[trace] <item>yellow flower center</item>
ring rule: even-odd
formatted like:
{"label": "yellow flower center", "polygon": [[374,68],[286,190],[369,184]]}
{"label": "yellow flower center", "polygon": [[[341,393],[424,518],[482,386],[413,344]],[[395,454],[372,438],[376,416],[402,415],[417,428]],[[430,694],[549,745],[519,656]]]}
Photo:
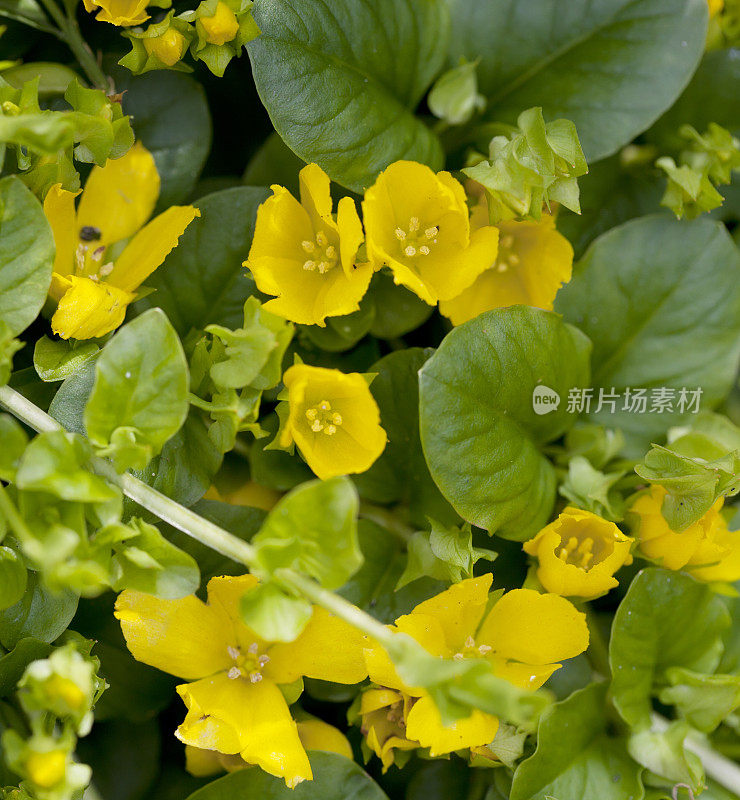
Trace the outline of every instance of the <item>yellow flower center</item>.
{"label": "yellow flower center", "polygon": [[178,30],[170,29],[158,36],[143,39],[144,48],[148,54],[157,57],[160,61],[168,66],[172,66],[178,62],[182,56],[185,43],[185,38]]}
{"label": "yellow flower center", "polygon": [[206,41],[212,44],[218,45],[222,45],[234,39],[239,29],[239,24],[235,14],[224,2],[218,2],[214,15],[209,17],[201,17],[199,21],[204,28]]}
{"label": "yellow flower center", "polygon": [[468,636],[461,651],[454,654],[453,659],[460,660],[467,658],[476,658],[487,655],[493,649],[488,645],[476,645],[474,638],[472,636]]}
{"label": "yellow flower center", "polygon": [[400,227],[396,228],[395,233],[402,255],[410,258],[421,257],[429,255],[433,246],[437,244],[439,232],[438,226],[426,226],[422,224],[418,217],[411,217],[406,229]]}
{"label": "yellow flower center", "polygon": [[235,680],[241,678],[246,678],[252,683],[258,683],[263,679],[262,670],[270,660],[270,656],[259,652],[260,648],[258,642],[254,642],[248,646],[247,653],[243,653],[239,648],[230,646],[227,649],[229,655],[235,663],[229,670],[227,674],[230,679]]}
{"label": "yellow flower center", "polygon": [[500,239],[498,253],[495,265],[495,269],[499,272],[505,272],[518,266],[520,262],[520,258],[513,249],[516,242],[513,235],[507,234]]}
{"label": "yellow flower center", "polygon": [[307,256],[307,258],[302,267],[308,271],[317,271],[322,275],[334,268],[338,262],[339,256],[336,245],[330,244],[325,231],[321,230],[316,233],[315,240],[304,240],[301,247]]}
{"label": "yellow flower center", "polygon": [[565,542],[560,548],[557,554],[560,559],[566,563],[574,565],[582,569],[587,570],[604,560],[613,550],[613,541],[606,541],[601,537],[594,537],[587,535],[572,535],[566,540],[562,538],[561,543]]}
{"label": "yellow flower center", "polygon": [[58,675],[53,675],[46,681],[46,689],[51,696],[55,696],[61,699],[70,708],[75,709],[79,709],[83,708],[86,702],[86,695],[74,682]]}
{"label": "yellow flower center", "polygon": [[341,414],[333,410],[328,400],[322,400],[319,404],[306,410],[305,415],[310,424],[311,430],[316,433],[322,432],[326,435],[330,436],[335,434],[338,427],[342,425],[343,420]]}
{"label": "yellow flower center", "polygon": [[66,772],[67,756],[64,751],[58,750],[44,753],[31,753],[28,757],[25,764],[29,779],[39,787],[47,789],[53,787],[64,779]]}
{"label": "yellow flower center", "polygon": [[81,236],[82,240],[78,245],[75,252],[75,259],[74,274],[81,277],[86,277],[96,282],[107,278],[113,270],[114,265],[113,262],[103,262],[103,258],[106,249],[105,246],[94,246],[94,240],[86,240]]}

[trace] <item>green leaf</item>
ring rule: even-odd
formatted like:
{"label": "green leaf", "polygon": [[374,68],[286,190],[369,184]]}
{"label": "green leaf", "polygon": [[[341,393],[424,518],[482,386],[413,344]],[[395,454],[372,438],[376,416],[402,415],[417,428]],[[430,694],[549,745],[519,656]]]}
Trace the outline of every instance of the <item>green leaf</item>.
{"label": "green leaf", "polygon": [[35,0],[0,0],[0,17],[7,17],[18,20],[24,24],[43,30],[49,29],[49,20]]}
{"label": "green leaf", "polygon": [[433,481],[426,464],[419,437],[419,385],[418,373],[432,352],[418,348],[409,348],[387,355],[370,368],[370,372],[378,373],[369,387],[380,409],[382,426],[388,436],[388,443],[384,451],[371,468],[354,480],[362,497],[377,503],[408,503],[411,523],[425,528],[429,516],[451,525],[459,520]]}
{"label": "green leaf", "polygon": [[13,334],[21,333],[37,316],[45,302],[50,283],[55,250],[51,230],[39,202],[17,177],[10,176],[0,180],[0,317],[9,327]]}
{"label": "green leaf", "polygon": [[[124,92],[122,102],[125,113],[131,115],[136,136],[153,155],[162,182],[158,206],[160,210],[187,200],[194,189],[211,147],[212,126],[204,89],[199,83],[186,75],[170,71],[158,71],[134,78],[122,69],[116,79],[117,90]],[[153,285],[152,280],[148,280],[146,285]]]}
{"label": "green leaf", "polygon": [[672,529],[679,533],[702,518],[720,496],[731,496],[740,491],[740,452],[735,451],[712,461],[700,458],[691,458],[675,452],[671,449],[654,445],[643,461],[634,468],[638,475],[651,483],[663,486],[667,491],[661,510]]}
{"label": "green leaf", "polygon": [[9,547],[0,545],[0,611],[16,604],[23,596],[27,582],[27,571],[22,558],[17,552]]}
{"label": "green leaf", "polygon": [[[480,90],[488,99],[487,119],[512,123],[523,109],[542,105],[546,118],[565,117],[576,124],[587,159],[594,162],[613,153],[651,125],[674,102],[696,68],[704,48],[708,10],[703,0],[616,0],[597,4],[583,0],[573,0],[565,5],[557,0],[532,0],[526,4],[514,0],[451,0],[452,38],[449,59],[454,65],[461,56],[469,60],[480,59],[478,71]],[[584,69],[584,65],[598,65],[598,69]]]}
{"label": "green leaf", "polygon": [[624,476],[625,472],[613,472],[605,473],[593,468],[588,460],[581,456],[576,456],[570,459],[568,473],[559,488],[559,493],[569,501],[569,503],[611,520],[616,521],[623,519],[623,498],[611,488]]}
{"label": "green leaf", "polygon": [[88,442],[81,436],[58,430],[39,433],[27,447],[18,467],[15,481],[19,489],[48,492],[63,500],[90,503],[103,502],[119,498],[121,493],[102,478],[90,472],[87,465],[92,455],[92,450]]}
{"label": "green leaf", "polygon": [[7,414],[0,414],[0,439],[3,445],[0,451],[0,480],[8,482],[14,482],[17,468],[28,444],[28,437],[19,422],[13,417]]}
{"label": "green leaf", "polygon": [[464,62],[459,65],[450,69],[438,78],[431,90],[428,97],[428,104],[431,111],[439,118],[444,120],[451,125],[460,125],[468,121],[476,111],[482,111],[485,107],[485,98],[478,94],[477,87],[477,62]]}
{"label": "green leaf", "polygon": [[20,640],[10,652],[0,657],[0,697],[4,697],[15,692],[17,684],[29,663],[36,660],[46,658],[51,651],[50,645],[33,638],[25,638]]}
{"label": "green leaf", "polygon": [[200,574],[198,566],[194,558],[165,539],[157,528],[135,517],[128,524],[135,534],[127,538],[120,545],[115,547],[116,554],[113,559],[113,588],[117,591],[128,589],[144,592],[168,600],[178,599],[192,594],[197,590],[200,583]]}
{"label": "green leaf", "polygon": [[568,698],[546,709],[540,720],[535,754],[520,764],[515,773],[510,796],[511,800],[546,800],[550,798],[570,798],[598,796],[599,800],[638,800],[644,795],[640,776],[642,771],[628,756],[624,742],[607,736],[605,712],[606,683],[594,683],[575,692]]}
{"label": "green leaf", "polygon": [[684,722],[673,722],[663,731],[642,730],[634,733],[629,738],[628,749],[631,756],[640,764],[648,769],[653,773],[673,784],[678,783],[688,785],[696,792],[700,792],[704,784],[704,770],[700,758],[685,748],[684,741],[690,727]]}
{"label": "green leaf", "polygon": [[188,368],[179,338],[161,310],[153,309],[141,315],[120,329],[106,345],[95,363],[95,383],[84,411],[84,424],[90,439],[104,455],[111,456],[120,472],[132,466],[142,468],[183,425],[188,412]]}
{"label": "green leaf", "polygon": [[98,345],[93,342],[72,343],[64,340],[54,340],[43,335],[36,343],[34,350],[34,368],[41,379],[46,382],[61,381],[65,379],[76,372],[82,364],[99,351]]}
{"label": "green leaf", "polygon": [[348,478],[334,478],[326,481],[311,481],[298,487],[281,499],[268,516],[260,531],[251,541],[257,552],[257,567],[252,571],[268,576],[279,568],[292,568],[311,576],[328,589],[341,587],[362,565],[362,557],[357,540],[357,524],[358,498],[353,485]]}
{"label": "green leaf", "polygon": [[710,676],[679,667],[666,670],[666,676],[671,685],[660,692],[659,699],[665,705],[674,705],[680,714],[691,726],[705,733],[711,733],[727,717],[740,706],[740,675],[715,674]]}
{"label": "green leaf", "polygon": [[610,642],[609,655],[612,674],[612,692],[614,704],[625,721],[633,727],[650,727],[651,699],[657,687],[667,685],[666,671],[671,668],[680,667],[701,672],[711,672],[718,664],[722,648],[721,633],[729,624],[729,615],[721,600],[705,585],[684,574],[650,567],[640,572],[631,584],[614,617]]}
{"label": "green leaf", "polygon": [[420,371],[420,412],[421,440],[432,477],[458,513],[473,524],[508,538],[524,541],[544,526],[553,509],[556,483],[553,467],[538,448],[562,435],[575,421],[575,414],[566,407],[570,388],[587,386],[589,342],[577,329],[563,323],[557,315],[529,307],[517,306],[487,312],[452,331]]}
{"label": "green leaf", "polygon": [[54,594],[40,583],[37,573],[30,572],[28,576],[27,589],[20,601],[14,605],[0,612],[0,644],[7,649],[13,649],[23,638],[32,637],[49,644],[56,639],[67,629],[77,609],[78,596],[72,592],[66,591],[60,594]]}
{"label": "green leaf", "polygon": [[209,784],[190,795],[186,800],[233,800],[237,798],[258,798],[262,800],[314,800],[318,798],[325,800],[387,800],[387,796],[361,767],[346,757],[333,753],[315,751],[309,754],[314,780],[300,783],[293,789],[288,788],[283,780],[269,775],[257,767],[253,767],[232,773]]}
{"label": "green leaf", "polygon": [[375,307],[375,314],[370,331],[371,335],[383,339],[395,339],[408,333],[423,324],[432,314],[433,308],[403,286],[395,284],[391,275],[381,271],[373,276],[367,295],[372,299]]}
{"label": "green leaf", "polygon": [[310,603],[303,599],[289,596],[273,583],[267,583],[258,585],[242,596],[239,607],[241,618],[257,635],[266,640],[289,642],[294,641],[304,629],[313,614],[313,609]]}
{"label": "green leaf", "polygon": [[[580,327],[593,341],[592,364],[594,394],[588,419],[624,431],[630,453],[641,457],[651,440],[658,440],[671,425],[690,419],[692,392],[701,388],[701,406],[711,408],[723,399],[734,382],[740,346],[740,254],[722,225],[705,219],[688,222],[650,215],[627,223],[597,238],[576,268],[572,281],[559,292],[555,307],[570,322]],[[645,410],[625,410],[626,390],[644,389]],[[672,410],[665,406],[663,412],[650,411],[658,391],[667,389]],[[618,400],[597,410],[599,391],[618,393]],[[689,393],[681,404],[681,389]]]}
{"label": "green leaf", "polygon": [[262,34],[248,45],[257,90],[278,134],[306,162],[317,162],[333,180],[354,191],[363,192],[386,166],[399,159],[416,160],[439,170],[444,160],[439,141],[421,121],[413,116],[413,110],[444,62],[448,33],[448,11],[443,0],[338,0],[329,6],[320,0],[257,0],[253,14]]}
{"label": "green leaf", "polygon": [[239,187],[216,192],[198,200],[195,204],[201,211],[201,217],[194,220],[180,238],[179,244],[146,282],[157,292],[135,304],[137,309],[157,306],[163,309],[179,334],[183,336],[192,328],[203,329],[211,322],[234,329],[242,325],[244,301],[255,292],[254,282],[243,264],[249,254],[258,206],[267,198],[269,192],[265,188]]}

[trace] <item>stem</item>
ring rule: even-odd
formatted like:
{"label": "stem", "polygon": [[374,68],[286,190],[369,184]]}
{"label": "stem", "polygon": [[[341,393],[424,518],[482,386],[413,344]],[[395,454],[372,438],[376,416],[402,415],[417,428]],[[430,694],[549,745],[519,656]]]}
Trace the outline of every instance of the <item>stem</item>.
{"label": "stem", "polygon": [[415,533],[414,529],[404,523],[388,509],[362,501],[360,504],[360,516],[373,522],[393,533],[407,543]]}
{"label": "stem", "polygon": [[58,27],[60,36],[70,49],[81,67],[92,84],[107,93],[111,90],[111,82],[102,69],[90,48],[82,37],[77,21],[71,16],[65,16],[54,0],[41,0],[45,10]]}

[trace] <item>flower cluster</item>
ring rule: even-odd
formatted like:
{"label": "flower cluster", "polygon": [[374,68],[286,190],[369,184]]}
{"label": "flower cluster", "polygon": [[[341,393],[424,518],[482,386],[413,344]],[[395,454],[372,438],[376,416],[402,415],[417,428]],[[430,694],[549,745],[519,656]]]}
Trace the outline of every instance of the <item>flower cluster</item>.
{"label": "flower cluster", "polygon": [[274,297],[265,308],[299,324],[326,326],[326,317],[344,316],[358,310],[374,272],[386,268],[392,273],[395,283],[406,287],[431,306],[439,303],[440,311],[458,325],[486,310],[521,303],[551,309],[558,288],[570,279],[573,257],[572,246],[555,229],[554,217],[546,213],[540,221],[505,221],[497,227],[488,223],[488,208],[480,186],[471,184],[474,205],[472,215],[463,185],[447,172],[434,173],[429,167],[415,162],[399,161],[388,166],[365,193],[362,204],[363,222],[351,197],[342,198],[333,214],[329,177],[314,163],[300,170],[300,203],[283,186],[272,186],[273,195],[260,206],[249,259],[245,262],[261,291]]}

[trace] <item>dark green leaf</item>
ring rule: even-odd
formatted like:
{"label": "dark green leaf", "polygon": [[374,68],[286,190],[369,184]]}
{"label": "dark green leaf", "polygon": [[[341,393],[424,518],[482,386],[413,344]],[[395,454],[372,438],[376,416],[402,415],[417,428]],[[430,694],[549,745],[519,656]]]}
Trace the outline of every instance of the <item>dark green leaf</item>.
{"label": "dark green leaf", "polygon": [[34,660],[46,658],[49,654],[51,649],[48,644],[37,639],[31,638],[24,638],[19,641],[11,651],[0,658],[0,697],[4,697],[16,691],[16,685],[22,676],[26,666]]}
{"label": "dark green leaf", "polygon": [[22,558],[16,551],[6,546],[0,545],[0,611],[16,604],[23,596],[27,582],[27,571]]}

